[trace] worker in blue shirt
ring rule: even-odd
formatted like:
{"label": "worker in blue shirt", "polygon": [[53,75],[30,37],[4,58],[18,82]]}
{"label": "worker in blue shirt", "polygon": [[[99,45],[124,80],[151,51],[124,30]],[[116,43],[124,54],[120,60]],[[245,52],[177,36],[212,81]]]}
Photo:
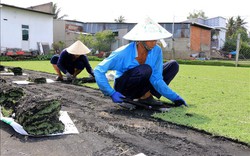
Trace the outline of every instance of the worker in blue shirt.
{"label": "worker in blue shirt", "polygon": [[61,55],[54,55],[51,59],[51,61],[50,61],[54,68],[58,76],[57,75],[56,81],[63,81],[63,77],[62,73],[64,73],[66,76],[68,81],[71,81],[76,78],[79,73],[85,68],[90,75],[94,77],[94,74],[92,69],[90,65],[87,57],[85,54],[89,53],[90,51],[82,42],[78,40],[70,46],[62,51],[60,54]]}
{"label": "worker in blue shirt", "polygon": [[[171,37],[171,34],[157,23],[155,23],[151,18],[146,18],[145,20],[139,23],[129,32],[122,38],[132,41],[128,44],[119,48],[111,53],[111,55],[100,63],[97,66],[94,70],[95,79],[100,89],[104,95],[110,96],[115,103],[122,103],[124,98],[132,99],[138,99],[138,101],[145,104],[154,105],[163,105],[160,101],[155,99],[153,96],[159,98],[163,96],[174,102],[175,105],[179,106],[183,105],[187,105],[184,99],[179,95],[171,89],[170,89],[168,85],[178,72],[179,66],[177,62],[173,60],[164,64],[163,63],[163,59],[161,47],[157,45],[157,41],[166,38]],[[105,75],[108,70],[116,70],[114,88],[111,87]]]}

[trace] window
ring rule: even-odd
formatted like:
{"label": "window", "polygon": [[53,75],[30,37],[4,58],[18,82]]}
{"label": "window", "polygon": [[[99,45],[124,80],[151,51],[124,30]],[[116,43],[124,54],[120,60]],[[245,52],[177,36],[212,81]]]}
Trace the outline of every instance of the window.
{"label": "window", "polygon": [[22,25],[22,40],[24,41],[28,41],[29,39],[29,26],[27,25]]}

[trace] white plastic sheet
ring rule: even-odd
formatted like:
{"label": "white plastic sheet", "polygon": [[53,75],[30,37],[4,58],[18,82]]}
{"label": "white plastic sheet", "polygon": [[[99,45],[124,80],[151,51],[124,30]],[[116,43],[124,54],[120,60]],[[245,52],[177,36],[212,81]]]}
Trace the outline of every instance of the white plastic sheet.
{"label": "white plastic sheet", "polygon": [[[71,119],[66,111],[60,111],[60,115],[59,120],[61,120],[65,126],[64,132],[60,133],[58,133],[47,135],[45,136],[54,136],[58,135],[73,134],[78,134],[79,132]],[[25,131],[21,125],[16,122],[15,121],[13,118],[9,117],[3,117],[2,113],[1,112],[1,106],[0,109],[0,120],[6,123],[12,127],[16,132],[22,135],[33,136],[35,135],[30,135]],[[40,135],[39,137],[41,137]]]}
{"label": "white plastic sheet", "polygon": [[[12,81],[12,83],[23,85],[32,84],[37,84],[35,83],[30,81],[24,80],[19,80],[17,81]],[[52,83],[57,82],[51,79],[46,79],[46,83]]]}

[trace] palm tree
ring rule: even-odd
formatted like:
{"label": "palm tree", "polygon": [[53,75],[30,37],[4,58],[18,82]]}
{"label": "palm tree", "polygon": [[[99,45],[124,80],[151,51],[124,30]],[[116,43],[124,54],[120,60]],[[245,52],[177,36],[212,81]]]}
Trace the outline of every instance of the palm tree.
{"label": "palm tree", "polygon": [[54,2],[53,6],[52,10],[53,8],[52,12],[54,15],[54,19],[62,19],[68,16],[68,15],[65,14],[59,17],[59,14],[61,10],[61,8],[58,8],[56,2],[55,4]]}
{"label": "palm tree", "polygon": [[227,25],[227,32],[226,36],[229,37],[233,35],[236,30],[236,28],[235,24],[236,26],[235,22],[234,17],[230,17],[228,20]]}
{"label": "palm tree", "polygon": [[115,22],[120,23],[124,23],[125,21],[126,20],[124,16],[119,16],[118,18],[114,20]]}
{"label": "palm tree", "polygon": [[243,19],[239,16],[237,16],[235,20],[234,17],[230,17],[228,20],[227,25],[227,37],[231,37],[236,31],[242,29],[242,30],[247,32],[247,28],[246,30],[245,25],[248,23],[243,20],[245,19]]}
{"label": "palm tree", "polygon": [[244,21],[245,20],[240,18],[242,17],[238,16],[237,15],[236,22],[237,29],[240,29],[241,28],[246,31],[247,29],[246,30],[245,25],[248,23]]}

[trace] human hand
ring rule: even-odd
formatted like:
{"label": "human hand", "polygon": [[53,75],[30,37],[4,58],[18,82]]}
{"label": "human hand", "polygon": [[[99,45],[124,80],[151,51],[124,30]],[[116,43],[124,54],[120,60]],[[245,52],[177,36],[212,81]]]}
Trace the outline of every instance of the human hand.
{"label": "human hand", "polygon": [[122,98],[125,98],[125,96],[118,92],[116,92],[112,94],[111,97],[113,102],[116,103],[122,103],[123,102]]}
{"label": "human hand", "polygon": [[73,79],[73,75],[72,75],[68,72],[65,74],[67,78],[67,80],[72,80]]}
{"label": "human hand", "polygon": [[184,106],[188,107],[188,106],[183,98],[178,95],[176,99],[173,101],[176,106],[186,105]]}

